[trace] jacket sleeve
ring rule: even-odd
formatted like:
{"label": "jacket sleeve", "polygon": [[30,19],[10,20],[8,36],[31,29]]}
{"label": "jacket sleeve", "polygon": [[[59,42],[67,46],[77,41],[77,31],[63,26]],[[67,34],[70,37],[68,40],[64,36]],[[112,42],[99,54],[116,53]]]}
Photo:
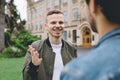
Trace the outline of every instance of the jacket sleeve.
{"label": "jacket sleeve", "polygon": [[73,58],[76,58],[77,56],[77,47],[73,44],[72,43],[67,41],[67,43],[65,40],[66,44],[70,45],[68,47],[69,52],[70,51],[72,51],[71,55],[72,55]]}
{"label": "jacket sleeve", "polygon": [[[94,80],[87,77],[87,75],[84,74],[84,72],[81,69],[78,70],[78,69],[76,69],[76,67],[73,67],[74,64],[71,64],[71,62],[66,65],[62,71],[60,76],[60,80]],[[76,63],[74,62],[74,63]],[[72,66],[72,67],[71,67]]]}
{"label": "jacket sleeve", "polygon": [[27,51],[25,58],[25,60],[23,70],[23,80],[37,80],[38,70],[38,66],[34,66],[34,65],[31,61],[31,56],[29,51]]}
{"label": "jacket sleeve", "polygon": [[76,50],[75,48],[74,53],[75,59],[77,56],[77,48]]}
{"label": "jacket sleeve", "polygon": [[[29,50],[28,50],[25,56],[25,59],[23,69],[23,80],[38,80],[38,74],[39,70],[38,72],[40,65],[39,66],[35,66],[31,61],[32,61],[31,56],[31,54]],[[38,52],[40,50],[42,45],[43,45],[44,41],[45,40],[41,41],[40,40],[36,41],[31,44],[33,48],[34,47]]]}
{"label": "jacket sleeve", "polygon": [[72,44],[72,47],[71,51],[73,48],[73,53],[72,54],[73,58],[76,58],[77,56],[77,47],[76,46]]}

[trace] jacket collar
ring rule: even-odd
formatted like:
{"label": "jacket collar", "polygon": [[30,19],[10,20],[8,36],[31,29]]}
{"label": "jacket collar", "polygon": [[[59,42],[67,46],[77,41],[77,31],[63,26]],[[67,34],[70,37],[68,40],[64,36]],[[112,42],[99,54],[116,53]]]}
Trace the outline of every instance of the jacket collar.
{"label": "jacket collar", "polygon": [[[50,41],[49,42],[49,37],[45,40],[47,44],[49,47],[52,47]],[[62,38],[62,49],[64,46],[64,40]]]}
{"label": "jacket collar", "polygon": [[116,28],[107,33],[100,39],[98,43],[95,47],[97,47],[106,40],[107,40],[112,37],[119,35],[120,35],[120,27],[118,28]]}

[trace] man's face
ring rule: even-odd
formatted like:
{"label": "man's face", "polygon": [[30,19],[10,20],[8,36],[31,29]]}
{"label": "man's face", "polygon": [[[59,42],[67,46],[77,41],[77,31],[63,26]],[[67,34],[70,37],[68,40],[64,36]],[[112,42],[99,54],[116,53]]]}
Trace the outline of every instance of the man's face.
{"label": "man's face", "polygon": [[61,37],[63,35],[64,29],[64,15],[62,14],[51,14],[53,15],[49,15],[47,18],[47,22],[46,26],[50,36],[57,38]]}
{"label": "man's face", "polygon": [[85,4],[85,11],[84,9],[85,14],[84,12],[86,20],[90,23],[91,27],[91,28],[94,32],[98,32],[96,27],[96,23],[95,20],[90,11],[90,9],[89,5],[86,4],[86,1]]}

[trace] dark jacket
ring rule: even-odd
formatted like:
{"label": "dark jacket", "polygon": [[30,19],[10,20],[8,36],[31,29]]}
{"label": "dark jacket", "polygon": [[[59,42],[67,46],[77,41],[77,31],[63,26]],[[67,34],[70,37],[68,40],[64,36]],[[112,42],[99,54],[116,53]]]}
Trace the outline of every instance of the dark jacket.
{"label": "dark jacket", "polygon": [[[32,46],[39,52],[41,58],[43,59],[41,64],[38,66],[34,66],[32,62],[31,61],[31,56],[29,51],[28,50],[25,57],[25,61],[23,71],[23,80],[52,80],[54,65],[55,54],[52,49],[51,45],[49,41],[49,39],[45,39],[47,40],[40,41],[40,40],[33,43],[32,42]],[[75,47],[73,46],[69,43],[63,40],[62,41],[62,47],[61,52],[63,63],[64,65],[77,56]]]}

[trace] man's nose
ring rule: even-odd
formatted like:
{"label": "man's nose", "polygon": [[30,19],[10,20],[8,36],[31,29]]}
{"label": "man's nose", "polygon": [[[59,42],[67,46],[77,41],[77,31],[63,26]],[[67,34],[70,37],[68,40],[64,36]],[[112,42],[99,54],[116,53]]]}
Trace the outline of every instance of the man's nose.
{"label": "man's nose", "polygon": [[60,25],[58,21],[56,24],[56,27],[60,27]]}

